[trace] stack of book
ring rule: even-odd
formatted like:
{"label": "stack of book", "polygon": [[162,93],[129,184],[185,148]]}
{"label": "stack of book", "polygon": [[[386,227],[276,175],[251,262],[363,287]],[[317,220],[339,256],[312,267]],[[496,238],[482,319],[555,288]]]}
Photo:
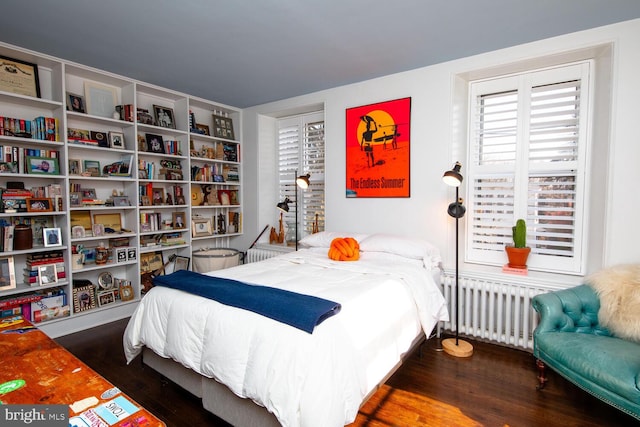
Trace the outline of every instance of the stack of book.
{"label": "stack of book", "polygon": [[47,283],[41,283],[39,271],[41,271],[42,267],[51,266],[55,266],[55,269],[58,281],[66,278],[63,254],[63,250],[53,250],[51,251],[32,253],[28,254],[26,258],[26,266],[24,272],[24,283],[31,286],[39,286]]}
{"label": "stack of book", "polygon": [[172,233],[164,234],[160,241],[161,245],[165,246],[180,245],[185,244],[185,240],[181,233],[179,232],[175,232],[177,233]]}

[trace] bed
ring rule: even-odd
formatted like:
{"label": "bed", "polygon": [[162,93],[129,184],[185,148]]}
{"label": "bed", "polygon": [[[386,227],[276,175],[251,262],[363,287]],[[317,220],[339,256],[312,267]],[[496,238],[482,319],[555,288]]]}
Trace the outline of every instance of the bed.
{"label": "bed", "polygon": [[301,240],[304,249],[259,262],[211,272],[205,275],[233,279],[255,285],[272,287],[334,301],[340,304],[340,311],[316,326],[310,333],[250,311],[224,305],[216,301],[174,289],[156,285],[144,296],[129,322],[123,338],[125,354],[128,364],[143,352],[143,362],[202,399],[204,408],[236,426],[341,426],[353,422],[361,405],[390,375],[415,346],[429,336],[437,323],[448,319],[446,304],[437,284],[439,256],[436,248],[423,240],[377,234],[369,235],[351,235],[360,242],[360,260],[350,262],[333,261],[326,256],[332,238],[350,234],[323,232]]}

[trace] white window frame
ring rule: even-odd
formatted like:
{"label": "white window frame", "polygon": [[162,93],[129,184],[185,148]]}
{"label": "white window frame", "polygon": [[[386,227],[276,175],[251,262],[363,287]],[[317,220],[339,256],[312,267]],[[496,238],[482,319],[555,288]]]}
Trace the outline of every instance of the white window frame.
{"label": "white window frame", "polygon": [[[324,112],[320,111],[281,118],[277,122],[278,157],[277,162],[279,198],[282,202],[287,197],[291,200],[289,213],[283,213],[283,220],[287,223],[295,223],[298,204],[301,209],[298,218],[298,239],[312,233],[317,219],[318,231],[324,231],[325,217],[324,189],[325,183],[324,177],[325,167]],[[310,184],[308,189],[304,190],[297,188],[295,184],[296,172],[299,175],[310,174]],[[283,152],[284,144],[288,145],[288,152]],[[321,138],[321,148],[318,144],[317,138]],[[315,141],[308,140],[313,137]],[[289,141],[285,142],[286,137]]]}
{"label": "white window frame", "polygon": [[[584,274],[586,259],[587,227],[585,212],[588,205],[589,183],[587,172],[590,164],[591,124],[593,68],[593,62],[588,60],[575,63],[482,80],[469,82],[469,124],[466,169],[467,208],[465,242],[465,262],[501,266],[507,262],[503,246],[512,243],[511,227],[519,217],[527,221],[527,240],[532,249],[528,262],[529,269],[567,274]],[[580,79],[580,104],[578,116],[577,158],[570,162],[534,162],[529,158],[530,112],[531,87],[569,81]],[[546,173],[561,175],[561,169],[558,164],[568,167],[571,173],[575,173],[575,207],[573,219],[573,238],[571,254],[560,256],[536,248],[536,243],[543,226],[536,223],[536,210],[531,210],[530,201],[529,178]],[[518,111],[515,158],[512,163],[500,164],[482,163],[479,159],[479,119],[476,113],[476,102],[481,95],[518,91]],[[505,195],[505,207],[503,211],[496,209],[489,221],[481,218],[479,179],[495,180],[500,177],[505,177],[507,191],[501,190]],[[489,235],[481,235],[479,226],[490,224]],[[508,191],[513,184],[513,192]]]}

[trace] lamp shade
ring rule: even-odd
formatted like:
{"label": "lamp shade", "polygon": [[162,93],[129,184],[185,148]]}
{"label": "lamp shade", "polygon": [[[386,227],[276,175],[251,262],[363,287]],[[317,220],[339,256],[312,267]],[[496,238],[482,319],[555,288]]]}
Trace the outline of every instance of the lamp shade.
{"label": "lamp shade", "polygon": [[309,187],[310,183],[310,172],[305,175],[297,176],[296,183],[300,188],[305,189]]}
{"label": "lamp shade", "polygon": [[290,208],[289,207],[290,200],[287,196],[284,201],[280,202],[276,205],[278,209],[279,209],[284,212],[289,212]]}
{"label": "lamp shade", "polygon": [[446,171],[443,176],[443,180],[447,185],[451,186],[456,187],[460,186],[463,180],[463,176],[460,172],[461,168],[461,164],[457,161],[452,170]]}

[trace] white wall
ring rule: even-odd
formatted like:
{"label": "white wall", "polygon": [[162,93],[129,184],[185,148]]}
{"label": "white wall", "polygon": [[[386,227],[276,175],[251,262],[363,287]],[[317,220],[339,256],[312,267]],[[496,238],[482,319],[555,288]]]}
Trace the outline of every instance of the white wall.
{"label": "white wall", "polygon": [[[274,193],[274,140],[270,116],[306,105],[324,103],[326,116],[326,229],[365,232],[383,232],[418,236],[428,239],[442,249],[445,267],[453,265],[453,223],[446,213],[446,207],[454,198],[454,192],[442,183],[441,176],[458,159],[464,161],[463,149],[455,142],[463,139],[464,113],[455,101],[460,99],[458,76],[486,69],[613,42],[611,122],[605,117],[605,135],[597,134],[600,144],[610,138],[609,165],[605,155],[594,159],[596,170],[605,171],[595,184],[602,189],[597,202],[607,206],[599,221],[605,224],[598,240],[604,240],[604,248],[590,255],[589,272],[606,265],[624,262],[638,262],[640,257],[635,242],[640,240],[640,227],[629,227],[628,222],[640,208],[640,191],[634,188],[640,181],[640,144],[638,140],[640,117],[638,102],[640,91],[640,19],[580,32],[401,73],[259,106],[244,110],[244,147],[245,207],[256,206],[257,212],[245,211],[245,238],[249,244],[266,223],[277,226]],[[405,97],[412,97],[411,134],[411,197],[394,199],[346,199],[345,194],[345,114],[346,108]],[[247,203],[253,197],[256,203]]]}

